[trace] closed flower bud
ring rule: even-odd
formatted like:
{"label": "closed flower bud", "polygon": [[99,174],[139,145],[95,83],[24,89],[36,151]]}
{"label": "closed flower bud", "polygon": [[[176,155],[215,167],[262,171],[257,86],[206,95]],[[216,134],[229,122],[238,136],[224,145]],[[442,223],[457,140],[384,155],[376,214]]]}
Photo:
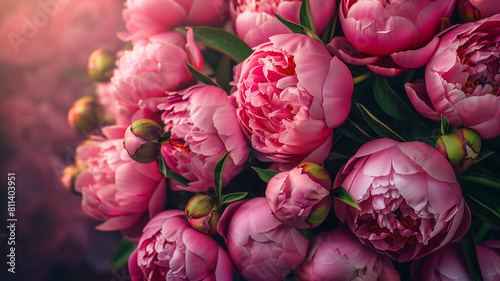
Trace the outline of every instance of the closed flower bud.
{"label": "closed flower bud", "polygon": [[454,129],[446,134],[441,136],[436,143],[436,149],[447,158],[453,167],[457,175],[463,173],[473,165],[479,155],[481,147],[481,138],[475,131],[468,128],[461,128],[457,129]]}
{"label": "closed flower bud", "polygon": [[332,206],[332,200],[330,193],[332,187],[331,180],[326,170],[318,165],[310,162],[306,162],[289,171],[282,172],[274,176],[268,183],[266,190],[266,197],[270,207],[276,218],[285,224],[294,226],[301,229],[314,228],[323,222],[326,218]]}
{"label": "closed flower bud", "polygon": [[89,57],[88,64],[88,69],[87,67],[89,77],[93,80],[99,82],[108,82],[113,75],[115,67],[115,63],[116,57],[114,53],[108,50],[107,50],[101,48],[94,51]]}
{"label": "closed flower bud", "polygon": [[61,181],[64,187],[71,191],[78,192],[80,192],[75,189],[75,182],[77,177],[80,173],[81,172],[81,168],[76,165],[68,165],[62,172]]}
{"label": "closed flower bud", "polygon": [[131,158],[136,161],[142,163],[149,163],[155,161],[160,154],[161,145],[158,141],[163,132],[162,127],[157,123],[149,119],[139,119],[131,124],[126,130],[124,138],[124,146]]}
{"label": "closed flower bud", "polygon": [[186,215],[191,226],[198,231],[207,234],[211,235],[217,233],[217,225],[221,215],[219,208],[213,199],[206,195],[196,195],[189,201],[185,209]]}
{"label": "closed flower bud", "polygon": [[78,131],[82,133],[88,133],[96,129],[101,125],[104,120],[104,109],[95,96],[84,96],[75,101],[73,105],[70,109],[68,113],[68,121],[70,126]]}

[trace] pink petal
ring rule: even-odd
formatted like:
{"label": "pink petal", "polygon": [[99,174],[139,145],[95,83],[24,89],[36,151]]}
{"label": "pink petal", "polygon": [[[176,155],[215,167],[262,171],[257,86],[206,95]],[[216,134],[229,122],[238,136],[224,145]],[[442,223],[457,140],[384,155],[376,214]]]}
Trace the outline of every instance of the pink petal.
{"label": "pink petal", "polygon": [[430,119],[436,120],[440,120],[440,114],[435,111],[433,106],[427,93],[426,86],[424,81],[420,80],[421,81],[417,81],[405,84],[405,89],[411,102],[417,111],[424,116]]}
{"label": "pink petal", "polygon": [[345,37],[337,36],[332,39],[332,41],[326,45],[327,48],[330,53],[340,58],[343,62],[356,65],[365,65],[372,64],[379,60],[380,56],[371,55],[371,54],[364,53],[354,48],[350,42]]}
{"label": "pink petal", "polygon": [[401,66],[405,68],[417,68],[423,66],[430,58],[434,53],[439,43],[439,38],[434,37],[428,44],[421,48],[416,50],[409,50],[392,53],[391,57],[396,64]]}

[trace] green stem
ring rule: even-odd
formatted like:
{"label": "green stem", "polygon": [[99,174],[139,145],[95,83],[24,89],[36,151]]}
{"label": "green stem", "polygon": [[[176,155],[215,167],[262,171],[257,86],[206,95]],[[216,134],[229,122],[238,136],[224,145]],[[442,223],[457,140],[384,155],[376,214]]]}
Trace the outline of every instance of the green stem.
{"label": "green stem", "polygon": [[370,72],[367,72],[363,74],[353,78],[353,83],[354,85],[359,83],[365,80],[373,75],[373,72],[369,71]]}

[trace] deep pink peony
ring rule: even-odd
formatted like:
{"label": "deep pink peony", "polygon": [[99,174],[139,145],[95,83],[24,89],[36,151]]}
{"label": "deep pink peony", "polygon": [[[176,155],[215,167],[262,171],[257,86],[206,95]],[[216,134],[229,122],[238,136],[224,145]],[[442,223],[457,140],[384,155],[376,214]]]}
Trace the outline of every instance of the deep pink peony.
{"label": "deep pink peony", "polygon": [[451,241],[456,241],[462,237],[469,228],[471,220],[470,212],[463,198],[452,167],[442,155],[427,144],[420,142],[410,142],[400,143],[390,139],[378,139],[363,145],[339,172],[334,182],[334,187],[343,186],[362,209],[360,211],[335,199],[334,206],[335,211],[340,220],[347,223],[353,233],[357,235],[361,242],[390,257],[401,262],[421,258]]}
{"label": "deep pink peony", "polygon": [[320,43],[308,36],[299,34],[283,34],[270,37],[270,42],[259,45],[251,56],[235,67],[235,86],[233,92],[238,104],[238,120],[245,134],[251,141],[254,148],[261,154],[257,155],[261,160],[281,163],[290,169],[302,162],[322,163],[329,152],[333,137],[333,129],[344,122],[349,113],[353,88],[353,81],[349,69],[336,57],[332,57]]}
{"label": "deep pink peony", "polygon": [[125,51],[117,62],[117,67],[110,82],[115,85],[116,90],[115,97],[120,115],[124,115],[130,118],[139,108],[139,102],[149,98],[165,96],[165,92],[177,90],[184,88],[194,83],[193,78],[184,62],[187,61],[200,71],[204,62],[200,51],[194,41],[192,30],[188,27],[187,41],[180,35],[176,32],[172,31],[159,34],[151,37],[146,40],[135,42],[133,49],[129,51]]}
{"label": "deep pink peony", "polygon": [[158,163],[140,164],[130,158],[123,146],[124,127],[106,127],[102,129],[107,138],[94,137],[84,143],[77,148],[76,155],[77,163],[84,168],[75,180],[75,189],[82,193],[82,207],[86,213],[95,218],[106,222],[96,227],[101,230],[122,230],[124,234],[132,238],[138,238],[142,228],[150,218],[162,211],[166,196],[166,190],[165,177],[159,172]]}
{"label": "deep pink peony", "polygon": [[192,229],[183,217],[184,212],[180,210],[167,210],[154,217],[145,227],[137,248],[129,258],[129,269],[133,281],[196,280],[232,280],[233,272],[231,261],[226,251],[214,240],[209,236]]}
{"label": "deep pink peony", "polygon": [[231,98],[222,89],[212,86],[194,86],[178,93],[177,100],[172,96],[166,99],[167,101],[158,105],[158,109],[163,110],[162,119],[165,125],[164,131],[172,134],[168,144],[162,144],[162,154],[168,167],[192,182],[186,187],[181,185],[173,186],[174,189],[182,189],[195,192],[206,191],[214,188],[214,169],[218,161],[223,157],[226,152],[230,151],[230,156],[226,161],[223,178],[223,184],[228,182],[241,171],[249,153],[249,148],[242,131],[237,122],[235,105],[231,102]]}
{"label": "deep pink peony", "polygon": [[247,280],[282,280],[303,262],[309,245],[308,240],[294,227],[280,223],[273,215],[265,198],[259,197],[245,202],[241,201],[228,206],[224,212],[218,224],[218,232],[225,237],[228,250],[236,270],[240,274]]}
{"label": "deep pink peony", "polygon": [[359,240],[346,228],[341,227],[325,232],[313,236],[312,244],[308,250],[308,254],[304,262],[296,272],[298,280],[319,281],[325,280],[346,281],[360,281],[364,280],[377,281],[399,281],[401,280],[390,259],[385,256],[378,254],[368,247],[361,244]]}
{"label": "deep pink peony", "polygon": [[467,127],[474,130],[480,134],[481,138],[490,138],[500,135],[500,94],[498,90],[500,82],[500,65],[499,61],[500,51],[500,15],[496,15],[489,18],[475,22],[452,27],[439,39],[439,45],[434,54],[428,62],[425,73],[425,81],[417,81],[405,85],[409,98],[419,113],[434,120],[440,120],[441,113],[447,118],[451,125]]}
{"label": "deep pink peony", "polygon": [[[429,255],[427,259],[418,260],[413,262],[412,267],[412,276],[414,280],[421,281],[449,281],[453,280],[462,281],[474,280],[470,272],[462,249],[460,243],[450,243],[439,250]],[[482,275],[485,281],[495,281],[500,279],[500,269],[498,265],[500,265],[500,240],[492,240],[490,241],[484,241],[476,245],[478,260]]]}
{"label": "deep pink peony", "polygon": [[294,226],[301,229],[314,228],[323,222],[326,218],[332,206],[332,199],[330,192],[332,187],[330,177],[325,169],[316,164],[305,162],[289,171],[282,172],[272,177],[267,186],[265,194],[271,209],[275,216],[283,223]]}
{"label": "deep pink peony", "polygon": [[441,18],[449,18],[454,10],[456,0],[398,0],[394,1],[372,0],[365,1],[353,0],[342,0],[340,6],[339,17],[345,37],[336,37],[329,45],[329,50],[334,54],[340,57],[345,62],[358,65],[366,65],[369,69],[378,74],[390,76],[397,75],[411,68],[416,68],[424,65],[431,56],[437,45],[437,40],[432,38],[441,31]]}
{"label": "deep pink peony", "polygon": [[128,32],[119,33],[119,37],[125,41],[135,41],[139,39],[145,39],[149,37],[172,29],[177,26],[186,25],[199,25],[220,26],[227,18],[227,3],[223,0],[160,0],[156,1],[142,0],[127,0],[125,4],[126,8],[123,11],[123,17],[125,21]]}
{"label": "deep pink peony", "polygon": [[[231,0],[229,5],[231,17],[234,23],[235,33],[246,42],[249,46],[253,47],[266,42],[270,36],[280,34],[290,33],[292,32],[274,16],[274,13],[287,19],[293,22],[299,23],[299,11],[301,4],[301,0]],[[336,0],[310,0],[311,11],[317,34],[321,35],[325,30],[330,20],[335,15],[336,5]]]}

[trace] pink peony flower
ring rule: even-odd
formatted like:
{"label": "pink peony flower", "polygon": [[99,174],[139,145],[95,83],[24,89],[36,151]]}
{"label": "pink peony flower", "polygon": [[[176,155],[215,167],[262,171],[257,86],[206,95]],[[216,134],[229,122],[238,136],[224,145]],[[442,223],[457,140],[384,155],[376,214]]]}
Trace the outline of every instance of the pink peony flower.
{"label": "pink peony flower", "polygon": [[[474,280],[470,272],[462,249],[460,243],[450,243],[439,250],[429,255],[427,259],[417,260],[412,263],[412,276],[414,280],[437,281],[454,280],[463,281]],[[500,269],[498,266],[500,263],[500,240],[483,241],[476,245],[478,260],[482,275],[485,281],[492,281],[499,280],[500,276]]]}
{"label": "pink peony flower", "polygon": [[378,254],[374,251],[360,243],[358,239],[346,228],[341,227],[325,232],[313,236],[313,242],[309,249],[306,259],[296,272],[298,280],[320,281],[325,280],[348,281],[376,280],[385,281],[401,281],[400,277],[389,258]]}
{"label": "pink peony flower", "polygon": [[251,56],[235,67],[235,87],[232,94],[236,97],[238,108],[237,113],[239,122],[245,134],[251,141],[254,148],[260,153],[259,158],[266,161],[280,162],[283,170],[285,164],[290,169],[303,162],[321,163],[327,157],[333,138],[333,129],[343,123],[349,114],[353,86],[352,77],[347,67],[336,57],[332,57],[320,43],[308,36],[297,34],[283,34],[270,37],[270,42],[259,45]]}
{"label": "pink peony flower", "polygon": [[78,147],[76,153],[76,157],[79,163],[85,167],[76,178],[75,185],[76,190],[82,192],[82,207],[86,213],[95,218],[106,222],[96,227],[100,230],[121,230],[130,237],[135,239],[147,220],[162,211],[166,196],[166,190],[165,177],[159,172],[158,163],[140,164],[130,158],[123,146],[124,127],[106,127],[102,129],[107,138],[94,137]]}
{"label": "pink peony flower", "polygon": [[347,0],[342,0],[340,6],[339,17],[345,37],[336,37],[329,45],[329,50],[334,54],[340,57],[344,62],[359,65],[366,65],[369,69],[378,74],[392,76],[399,74],[411,68],[416,68],[424,65],[431,56],[437,45],[437,39],[433,36],[440,32],[442,18],[449,18],[454,10],[456,0],[401,0],[391,1],[373,0],[369,1]]}
{"label": "pink peony flower", "polygon": [[493,15],[500,13],[500,2],[495,0],[457,0],[457,11],[462,21],[475,21],[492,16]]}
{"label": "pink peony flower", "polygon": [[139,0],[127,0],[125,4],[126,7],[123,11],[123,17],[125,21],[128,32],[119,33],[119,37],[125,41],[135,41],[139,39],[145,39],[149,37],[172,29],[177,26],[186,25],[199,25],[220,26],[226,19],[227,9],[227,3],[223,0],[161,0],[157,1]]}
{"label": "pink peony flower", "polygon": [[500,135],[500,95],[498,89],[500,82],[499,46],[500,42],[500,15],[496,15],[486,19],[450,28],[439,40],[439,45],[434,54],[428,62],[425,72],[425,81],[417,81],[405,85],[408,96],[418,112],[430,119],[439,120],[443,114],[453,126],[463,126],[475,130],[483,138],[490,138]]}
{"label": "pink peony flower", "polygon": [[137,248],[129,258],[129,269],[133,281],[196,280],[232,280],[233,272],[231,261],[227,253],[219,244],[209,236],[192,229],[183,217],[184,212],[180,210],[167,210],[154,217],[145,227]]}
{"label": "pink peony flower", "polygon": [[[267,42],[269,37],[278,34],[292,33],[289,29],[278,20],[274,15],[275,13],[291,21],[299,23],[299,11],[301,4],[301,0],[230,0],[230,12],[234,25],[235,33],[247,43],[251,47]],[[325,30],[336,9],[336,1],[332,0],[310,0],[311,11],[317,34],[321,35]]]}
{"label": "pink peony flower", "polygon": [[129,51],[125,51],[117,62],[118,67],[110,81],[116,86],[115,98],[121,115],[127,115],[131,119],[132,115],[139,110],[139,103],[143,100],[150,98],[165,96],[165,91],[172,91],[182,89],[194,83],[193,78],[184,62],[187,61],[200,70],[202,68],[203,60],[199,49],[194,41],[192,30],[188,28],[187,41],[180,35],[176,32],[172,31],[156,35],[151,37],[147,40],[142,40],[135,43],[133,49]]}
{"label": "pink peony flower", "polygon": [[166,98],[168,101],[158,105],[158,109],[163,110],[162,119],[165,125],[164,132],[171,131],[171,137],[168,144],[162,144],[162,154],[169,168],[191,181],[188,187],[177,185],[172,188],[181,189],[196,192],[206,191],[214,188],[214,170],[215,166],[225,153],[230,151],[230,155],[225,165],[223,183],[227,183],[241,171],[249,153],[249,148],[244,136],[236,120],[236,108],[226,93],[222,89],[212,86],[195,86],[178,93],[177,101],[173,100],[173,96]]}
{"label": "pink peony flower", "polygon": [[306,255],[309,244],[307,239],[294,227],[280,223],[273,215],[265,198],[259,197],[245,202],[241,201],[228,206],[219,221],[218,232],[225,237],[229,254],[238,273],[248,280],[282,280],[302,263]]}
{"label": "pink peony flower", "polygon": [[381,253],[401,262],[421,258],[451,241],[456,241],[462,237],[469,228],[471,220],[470,212],[462,196],[460,187],[450,164],[441,154],[425,143],[417,142],[400,143],[390,139],[378,139],[363,145],[338,173],[333,187],[343,186],[362,209],[360,211],[337,200],[334,204],[335,212],[341,221],[347,223],[352,232],[356,234],[361,242]]}
{"label": "pink peony flower", "polygon": [[276,175],[269,181],[265,192],[270,208],[278,220],[285,224],[294,226],[303,229],[316,227],[326,219],[332,205],[332,199],[330,195],[331,187],[331,180],[326,170],[317,164],[305,162],[289,171],[282,172]]}

